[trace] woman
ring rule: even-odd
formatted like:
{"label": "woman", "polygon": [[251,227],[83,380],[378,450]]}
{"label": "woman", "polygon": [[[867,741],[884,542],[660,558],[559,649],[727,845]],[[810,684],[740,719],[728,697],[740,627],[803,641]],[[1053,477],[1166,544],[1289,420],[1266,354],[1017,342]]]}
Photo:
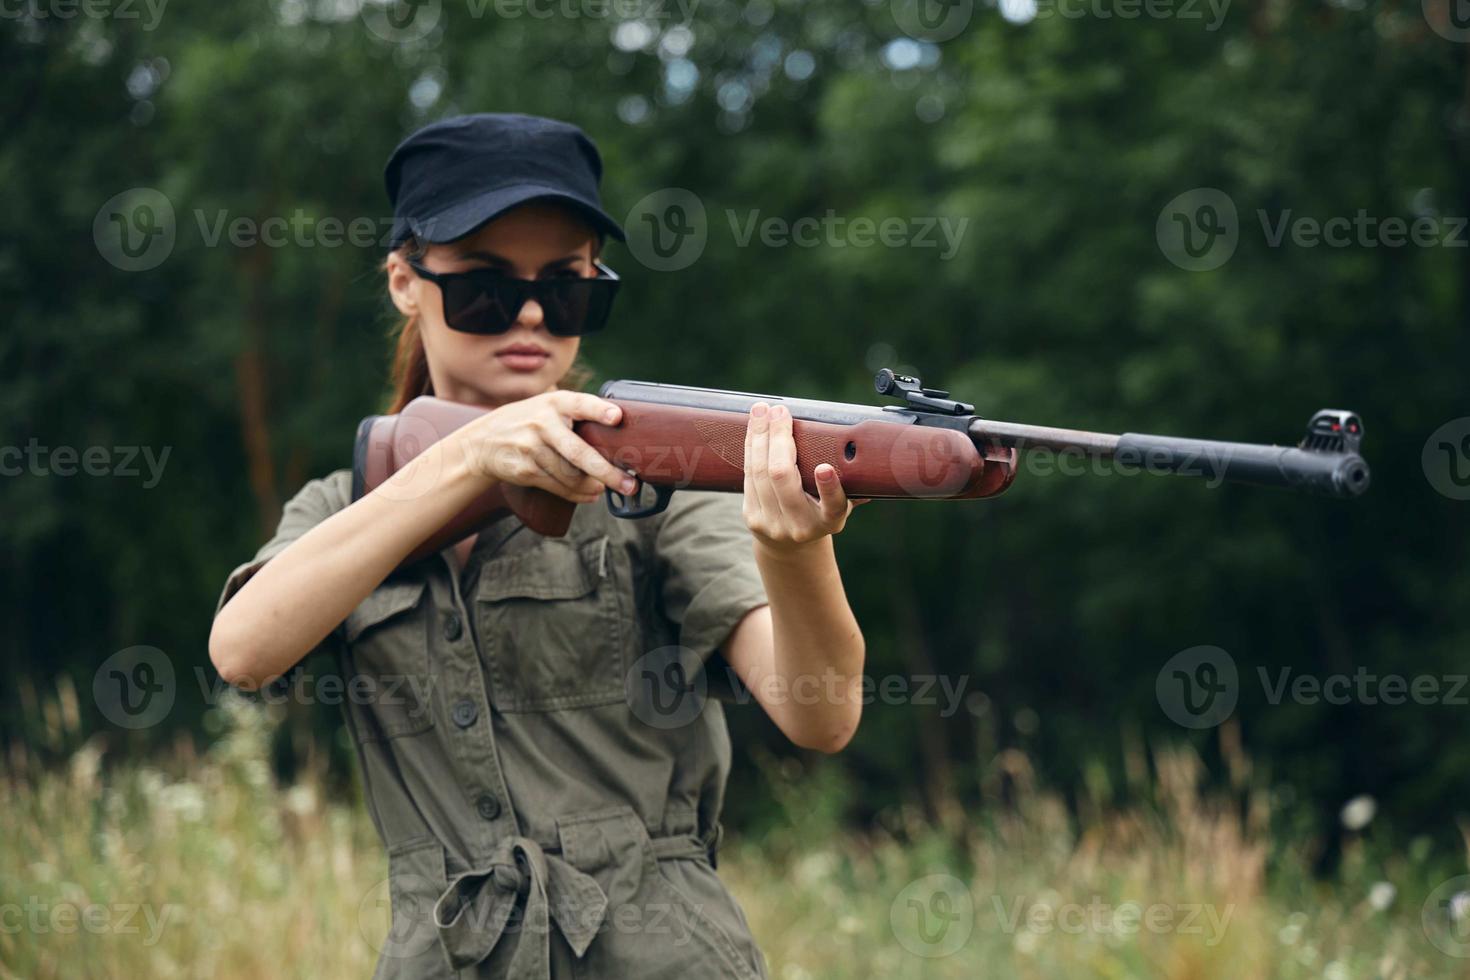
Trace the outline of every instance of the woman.
{"label": "woman", "polygon": [[578,507],[566,537],[544,539],[509,516],[434,557],[397,569],[411,551],[496,481],[543,488],[577,503],[595,504],[605,487],[626,493],[633,482],[576,436],[575,420],[619,421],[615,404],[563,386],[585,334],[603,325],[612,274],[599,260],[604,235],[624,236],[598,202],[601,159],[582,131],[561,122],[516,115],[473,115],[430,124],[397,147],[385,171],[396,222],[386,266],[389,294],[405,320],[397,346],[395,410],[422,393],[491,409],[354,503],[347,470],[310,483],[287,505],[275,537],[229,577],[209,640],[212,660],[227,682],[252,689],[281,675],[320,644],[341,656],[367,802],[389,854],[393,925],[379,960],[378,977],[758,977],[766,972],[743,915],[713,870],[730,749],[720,704],[709,700],[671,725],[640,709],[631,679],[684,657],[695,666],[718,653],[795,744],[832,753],[847,743],[859,722],[863,639],[845,598],[831,542],[852,509],[831,466],[818,469],[819,500],[806,494],[795,474],[791,418],[782,408],[756,404],[747,423],[744,495],[680,491],[660,516],[617,520],[602,506]]}

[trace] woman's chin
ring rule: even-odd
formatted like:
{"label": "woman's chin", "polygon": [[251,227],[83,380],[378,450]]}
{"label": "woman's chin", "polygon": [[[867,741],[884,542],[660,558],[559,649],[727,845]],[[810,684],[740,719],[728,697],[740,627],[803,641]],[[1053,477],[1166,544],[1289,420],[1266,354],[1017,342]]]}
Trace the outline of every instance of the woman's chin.
{"label": "woman's chin", "polygon": [[533,372],[519,372],[499,371],[494,378],[484,380],[474,385],[479,400],[487,404],[503,404],[541,394],[553,388],[555,380],[552,372],[547,369]]}

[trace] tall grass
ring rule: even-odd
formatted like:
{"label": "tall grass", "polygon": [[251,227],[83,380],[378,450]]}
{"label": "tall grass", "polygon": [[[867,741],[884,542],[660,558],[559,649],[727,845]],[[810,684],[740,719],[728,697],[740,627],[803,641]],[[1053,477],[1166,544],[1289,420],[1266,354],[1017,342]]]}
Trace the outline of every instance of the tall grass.
{"label": "tall grass", "polygon": [[[1024,756],[1002,752],[987,775],[995,802],[940,834],[912,816],[885,830],[859,835],[842,830],[826,802],[842,794],[837,767],[772,772],[772,786],[791,816],[780,830],[727,845],[719,869],[743,904],[776,979],[828,977],[1164,978],[1168,979],[1467,977],[1470,963],[1431,943],[1430,933],[1452,937],[1470,899],[1428,904],[1445,922],[1426,927],[1420,915],[1433,888],[1457,869],[1434,866],[1426,845],[1379,858],[1365,840],[1352,841],[1333,881],[1312,878],[1308,841],[1270,840],[1273,818],[1264,796],[1245,789],[1216,800],[1201,792],[1202,766],[1188,749],[1172,749],[1134,763],[1151,774],[1139,804],[1118,811],[1087,800],[1071,808],[1034,781]],[[387,923],[385,859],[361,806],[328,802],[314,776],[285,788],[274,784],[267,761],[271,722],[258,706],[226,698],[227,733],[204,758],[182,752],[165,767],[109,763],[93,745],[76,752],[63,770],[39,770],[22,750],[11,752],[0,785],[0,978],[360,978],[370,976]]]}

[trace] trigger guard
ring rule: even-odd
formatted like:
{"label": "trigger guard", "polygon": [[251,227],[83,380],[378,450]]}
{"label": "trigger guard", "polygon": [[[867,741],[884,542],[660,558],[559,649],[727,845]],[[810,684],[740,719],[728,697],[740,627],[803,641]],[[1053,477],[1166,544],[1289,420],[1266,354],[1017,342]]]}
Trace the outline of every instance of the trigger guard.
{"label": "trigger guard", "polygon": [[640,509],[636,504],[645,484],[642,480],[638,480],[637,485],[631,494],[625,495],[609,488],[605,489],[606,500],[609,511],[613,516],[624,519],[635,519],[655,515],[662,512],[666,509],[674,491],[673,487],[653,485],[655,496],[653,503]]}

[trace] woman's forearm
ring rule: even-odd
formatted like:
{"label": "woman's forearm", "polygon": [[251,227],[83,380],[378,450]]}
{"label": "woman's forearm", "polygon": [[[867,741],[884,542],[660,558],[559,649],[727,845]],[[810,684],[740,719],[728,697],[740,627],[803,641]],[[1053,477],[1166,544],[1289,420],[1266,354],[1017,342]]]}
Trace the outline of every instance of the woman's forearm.
{"label": "woman's forearm", "polygon": [[453,438],[440,444],[442,452],[427,452],[406,465],[378,489],[317,525],[263,566],[217,614],[210,636],[210,657],[223,679],[244,688],[254,688],[284,673],[325,638],[416,547],[493,485],[492,479],[472,473],[463,451],[452,451]]}
{"label": "woman's forearm", "polygon": [[754,544],[757,564],[769,598],[772,646],[770,689],[761,700],[778,725],[797,745],[832,752],[844,747],[855,731],[861,717],[861,678],[865,655],[863,636],[845,596],[830,535],[797,547],[773,548],[758,540]]}

